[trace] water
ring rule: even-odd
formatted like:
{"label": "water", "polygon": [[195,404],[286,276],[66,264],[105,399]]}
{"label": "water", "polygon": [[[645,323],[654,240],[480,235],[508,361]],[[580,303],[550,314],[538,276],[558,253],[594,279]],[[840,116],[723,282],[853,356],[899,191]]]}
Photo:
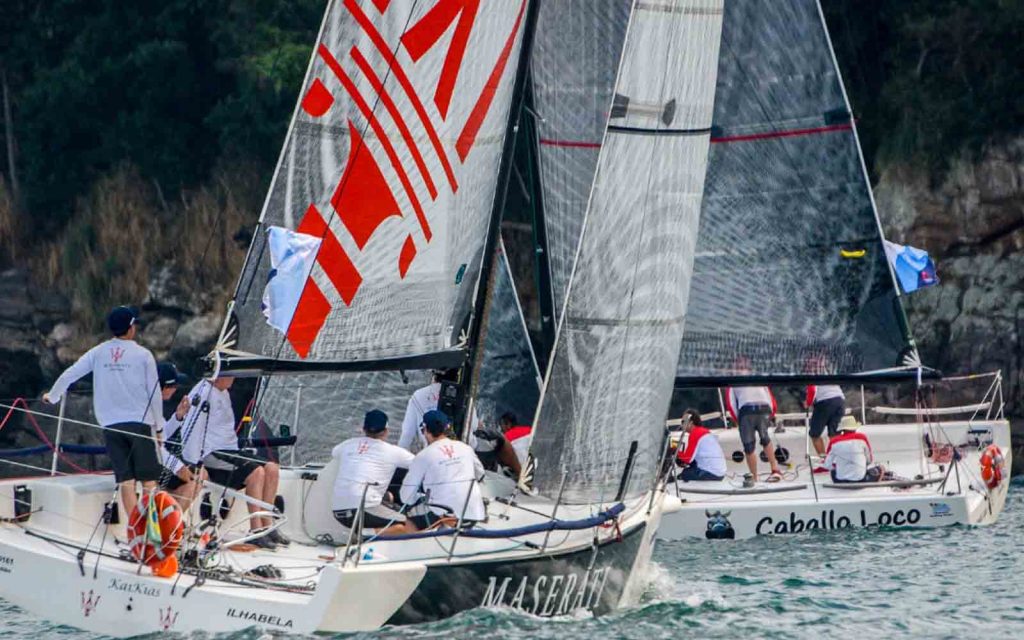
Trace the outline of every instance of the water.
{"label": "water", "polygon": [[[900,531],[828,532],[750,540],[659,544],[648,592],[642,605],[604,618],[545,620],[509,611],[475,610],[438,623],[349,636],[354,638],[428,639],[486,637],[490,640],[506,638],[595,639],[721,638],[728,637],[830,638],[941,637],[1024,637],[1024,556],[1019,551],[1024,540],[1024,485],[1013,486],[1000,521],[991,527]],[[0,601],[0,637],[90,638],[89,634],[49,624]],[[218,636],[214,640],[254,640],[271,636],[255,631]]]}

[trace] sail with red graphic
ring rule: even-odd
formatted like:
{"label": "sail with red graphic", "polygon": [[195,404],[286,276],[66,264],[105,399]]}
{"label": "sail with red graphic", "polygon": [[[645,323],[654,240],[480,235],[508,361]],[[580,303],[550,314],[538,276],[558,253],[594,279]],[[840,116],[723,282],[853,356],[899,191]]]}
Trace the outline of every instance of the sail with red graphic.
{"label": "sail with red graphic", "polygon": [[[220,343],[221,369],[244,368],[251,362],[270,362],[283,370],[327,364],[357,368],[422,368],[459,365],[464,359],[466,329],[476,293],[494,200],[528,1],[486,2],[479,0],[334,0],[329,4],[270,189],[232,303],[232,316]],[[269,241],[276,229],[294,232],[295,239],[319,239],[319,246],[299,290],[277,294],[288,302],[286,323],[269,324],[264,292],[277,275]]]}

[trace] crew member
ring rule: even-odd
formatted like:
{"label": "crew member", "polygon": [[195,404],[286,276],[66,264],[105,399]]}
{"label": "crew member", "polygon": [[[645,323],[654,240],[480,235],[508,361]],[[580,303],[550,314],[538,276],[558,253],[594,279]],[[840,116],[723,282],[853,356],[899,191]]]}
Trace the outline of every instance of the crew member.
{"label": "crew member", "polygon": [[838,426],[838,434],[830,439],[824,465],[830,471],[833,481],[838,483],[877,482],[884,477],[884,469],[878,465],[872,465],[873,455],[867,436],[858,432],[860,424],[853,416],[844,416]]}
{"label": "crew member", "polygon": [[402,484],[401,495],[403,503],[410,505],[416,502],[421,495],[425,495],[427,510],[425,514],[410,517],[408,521],[416,530],[428,529],[442,523],[451,526],[461,520],[463,524],[471,524],[486,519],[486,510],[478,482],[483,478],[484,468],[471,447],[459,441],[449,438],[450,419],[442,411],[432,410],[424,414],[421,428],[428,445],[416,455]]}
{"label": "crew member", "polygon": [[[244,488],[247,496],[268,504],[274,504],[279,482],[279,465],[264,460],[253,454],[243,454],[239,449],[234,416],[229,390],[234,381],[233,377],[221,374],[217,379],[200,381],[189,393],[189,413],[181,423],[172,426],[176,430],[182,430],[182,460],[194,466],[202,462],[213,482],[237,490]],[[271,530],[250,542],[270,550],[291,543],[280,531]],[[270,517],[251,516],[250,529],[255,533],[269,528],[271,521]],[[265,507],[249,502],[248,508],[251,513],[262,511]]]}
{"label": "crew member", "polygon": [[829,438],[835,437],[839,423],[845,413],[845,396],[839,385],[808,385],[805,403],[806,408],[813,408],[809,424],[809,435],[816,452],[822,457],[827,453],[822,435],[827,426]]}
{"label": "crew member", "polygon": [[728,412],[738,426],[745,457],[750,474],[745,480],[744,486],[753,486],[758,474],[758,461],[755,451],[758,438],[771,468],[771,475],[767,478],[767,482],[779,482],[782,478],[775,456],[775,450],[768,432],[770,421],[776,412],[776,402],[768,387],[763,386],[731,387],[726,390],[726,404]]}
{"label": "crew member", "polygon": [[123,306],[111,310],[106,323],[114,337],[89,350],[59,376],[49,391],[43,395],[43,400],[51,404],[58,404],[70,385],[89,373],[93,373],[93,407],[96,420],[103,428],[104,441],[125,510],[131,514],[137,506],[136,481],[141,482],[145,490],[154,489],[161,470],[157,452],[164,423],[155,360],[151,352],[135,342],[137,331],[137,310]]}
{"label": "crew member", "polygon": [[402,533],[406,531],[404,514],[383,504],[386,498],[391,498],[386,489],[397,468],[408,469],[414,458],[413,454],[402,448],[388,443],[388,417],[384,412],[375,409],[365,413],[362,436],[352,437],[333,448],[332,457],[339,460],[339,470],[335,482],[332,503],[332,508],[335,518],[344,526],[351,529],[354,525],[360,502],[364,502],[363,524],[383,535]]}
{"label": "crew member", "polygon": [[532,426],[519,424],[516,415],[511,412],[506,412],[499,417],[499,424],[504,438],[511,446],[521,467],[526,464],[532,439]]}
{"label": "crew member", "polygon": [[[198,493],[199,488],[208,478],[205,468],[196,469],[194,466],[185,464],[176,453],[180,453],[180,440],[175,442],[176,438],[169,438],[160,449],[161,461],[163,468],[159,485],[174,497],[183,511],[187,511]],[[162,399],[165,403],[173,397],[182,378],[173,363],[161,362],[157,367]],[[190,406],[190,396],[184,395],[173,412],[167,419],[168,431],[175,431],[180,437],[180,430],[177,426],[186,416]]]}
{"label": "crew member", "polygon": [[685,448],[678,451],[675,463],[684,468],[676,477],[686,482],[693,481],[722,481],[726,473],[726,463],[724,454],[717,437],[709,430],[703,426],[699,412],[693,409],[686,409],[681,419],[687,439]]}

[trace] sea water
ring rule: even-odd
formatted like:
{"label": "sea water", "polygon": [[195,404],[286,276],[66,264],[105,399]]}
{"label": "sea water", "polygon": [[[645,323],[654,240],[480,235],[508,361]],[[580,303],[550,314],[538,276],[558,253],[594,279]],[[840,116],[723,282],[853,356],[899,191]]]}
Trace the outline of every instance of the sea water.
{"label": "sea water", "polygon": [[[799,638],[948,638],[977,637],[1024,638],[1024,482],[1012,486],[1004,512],[996,525],[979,528],[954,527],[924,530],[861,530],[820,532],[737,541],[703,541],[659,543],[648,578],[651,582],[642,604],[606,617],[546,620],[507,610],[474,610],[437,623],[338,637],[412,639],[445,638],[610,640],[624,638],[641,640],[750,637]],[[60,638],[74,640],[94,637],[83,632],[53,625],[0,601],[0,637]],[[196,638],[250,640],[272,637],[258,630]]]}

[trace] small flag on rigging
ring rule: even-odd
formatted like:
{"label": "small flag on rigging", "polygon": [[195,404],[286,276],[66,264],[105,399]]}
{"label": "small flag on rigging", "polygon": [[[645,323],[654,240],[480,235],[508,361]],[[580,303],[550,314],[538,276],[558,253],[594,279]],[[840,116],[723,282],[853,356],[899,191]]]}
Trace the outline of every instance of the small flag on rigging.
{"label": "small flag on rigging", "polygon": [[315,236],[296,232],[282,227],[270,226],[267,230],[267,241],[270,253],[271,267],[262,302],[262,310],[269,324],[286,335],[320,247],[321,239]]}
{"label": "small flag on rigging", "polygon": [[885,240],[885,247],[886,256],[896,275],[901,287],[905,293],[910,293],[920,288],[937,284],[939,280],[934,263],[926,251],[905,245],[901,245]]}

